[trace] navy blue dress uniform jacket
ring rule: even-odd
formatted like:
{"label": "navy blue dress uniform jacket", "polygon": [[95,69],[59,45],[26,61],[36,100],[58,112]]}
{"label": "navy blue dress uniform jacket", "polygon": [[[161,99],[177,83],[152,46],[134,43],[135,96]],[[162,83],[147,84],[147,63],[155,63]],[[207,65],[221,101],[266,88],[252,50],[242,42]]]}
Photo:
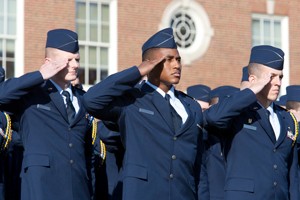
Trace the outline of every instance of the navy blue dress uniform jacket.
{"label": "navy blue dress uniform jacket", "polygon": [[225,161],[223,144],[221,143],[225,140],[220,140],[217,136],[212,133],[210,133],[204,141],[205,147],[202,161],[201,170],[199,193],[201,200],[220,200],[224,199],[225,172],[225,165],[226,165]]}
{"label": "navy blue dress uniform jacket", "polygon": [[[4,200],[5,198],[5,169],[6,151],[2,149],[0,151],[0,200]],[[3,112],[0,112],[0,127],[5,133],[6,125],[6,118]],[[0,134],[0,149],[4,144],[5,140]]]}
{"label": "navy blue dress uniform jacket", "polygon": [[19,78],[8,79],[0,85],[0,107],[13,113],[18,117],[20,125],[19,132],[21,136],[24,147],[24,154],[21,173],[22,183],[22,200],[76,200],[85,200],[91,198],[90,163],[89,157],[91,150],[91,134],[87,134],[89,130],[89,122],[84,107],[80,106],[82,101],[83,91],[78,89],[73,88],[74,95],[78,98],[80,109],[73,122],[69,123],[65,106],[63,99],[51,81],[44,81],[39,71],[23,75]]}
{"label": "navy blue dress uniform jacket", "polygon": [[197,199],[197,188],[199,180],[201,157],[200,144],[202,136],[202,114],[200,106],[191,98],[181,93],[178,94],[178,97],[184,105],[188,114],[188,119],[179,130],[174,131],[172,127],[171,113],[164,98],[157,92],[145,83],[140,89],[134,87],[141,78],[141,76],[137,67],[132,67],[109,77],[92,87],[84,96],[84,104],[89,112],[96,117],[105,120],[117,122],[119,127],[120,132],[125,151],[123,163],[123,169],[121,173],[123,190],[122,197],[123,200],[160,200],[190,200]]}
{"label": "navy blue dress uniform jacket", "polygon": [[105,144],[106,150],[106,157],[103,163],[96,167],[96,173],[95,200],[109,200],[113,199],[113,193],[118,180],[119,171],[121,170],[124,153],[124,149],[121,140],[120,133],[115,131],[110,130],[106,125],[104,125],[103,121],[99,121],[98,126],[99,133],[97,136],[95,145],[100,145],[100,139]]}
{"label": "navy blue dress uniform jacket", "polygon": [[298,191],[298,185],[297,164],[298,160],[293,138],[295,134],[295,124],[290,114],[275,104],[274,110],[277,114],[280,122],[281,128],[280,135],[277,142],[272,128],[266,116],[265,111],[257,102],[255,94],[249,89],[244,90],[236,93],[218,103],[205,112],[205,116],[209,127],[216,127],[221,130],[225,130],[227,141],[225,145],[226,170],[225,191],[225,200],[254,200],[299,200]]}
{"label": "navy blue dress uniform jacket", "polygon": [[[21,166],[23,154],[23,147],[22,142],[20,136],[17,131],[18,131],[18,125],[17,127],[18,121],[17,123],[11,114],[10,117],[11,128],[12,132],[10,141],[5,149],[0,150],[0,172],[1,176],[0,185],[0,200],[19,200],[21,196],[21,181],[20,176]],[[0,128],[2,128],[4,132],[6,132],[8,123],[7,119],[2,111],[0,113]],[[0,138],[0,144],[4,144],[1,142],[5,142],[1,136]]]}

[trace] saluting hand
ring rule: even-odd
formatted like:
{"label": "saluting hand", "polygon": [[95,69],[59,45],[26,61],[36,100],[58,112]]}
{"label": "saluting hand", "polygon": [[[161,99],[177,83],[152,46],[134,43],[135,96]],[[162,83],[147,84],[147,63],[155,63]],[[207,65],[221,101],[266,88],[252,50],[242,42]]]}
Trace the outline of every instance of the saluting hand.
{"label": "saluting hand", "polygon": [[158,59],[150,60],[148,59],[142,62],[138,67],[138,68],[140,72],[141,76],[145,76],[146,75],[154,68],[160,63],[164,61],[165,59],[166,58],[162,57]]}
{"label": "saluting hand", "polygon": [[55,60],[53,60],[50,58],[46,58],[45,62],[40,68],[40,70],[39,70],[42,75],[44,80],[50,79],[52,77],[60,71],[68,66],[67,64],[68,62],[67,58],[63,58]]}
{"label": "saluting hand", "polygon": [[256,94],[260,92],[271,80],[271,75],[270,73],[266,73],[264,74],[263,74],[259,77],[252,78],[250,75],[249,80],[249,89],[250,89]]}

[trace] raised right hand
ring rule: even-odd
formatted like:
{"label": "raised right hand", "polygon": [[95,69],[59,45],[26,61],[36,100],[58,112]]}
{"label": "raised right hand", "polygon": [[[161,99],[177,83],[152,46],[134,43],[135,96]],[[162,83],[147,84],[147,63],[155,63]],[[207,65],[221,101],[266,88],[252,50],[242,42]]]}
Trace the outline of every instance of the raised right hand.
{"label": "raised right hand", "polygon": [[68,62],[67,58],[63,58],[55,60],[49,59],[51,58],[46,58],[45,62],[40,68],[40,70],[39,70],[42,75],[44,80],[45,80],[49,79],[55,75],[60,71],[68,66]]}

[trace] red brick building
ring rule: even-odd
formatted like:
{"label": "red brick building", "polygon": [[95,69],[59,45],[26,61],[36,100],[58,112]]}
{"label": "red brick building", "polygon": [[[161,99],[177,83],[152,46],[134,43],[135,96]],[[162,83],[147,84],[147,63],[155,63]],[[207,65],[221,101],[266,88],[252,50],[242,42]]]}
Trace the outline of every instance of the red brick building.
{"label": "red brick building", "polygon": [[[184,90],[189,86],[195,84],[205,84],[213,88],[222,85],[233,85],[238,87],[241,77],[241,68],[248,64],[250,50],[253,45],[260,44],[270,44],[282,48],[286,54],[284,85],[293,84],[299,84],[300,67],[300,22],[298,18],[300,11],[300,1],[296,0],[281,1],[277,0],[240,0],[229,1],[215,0],[211,1],[205,0],[165,0],[155,1],[133,0],[16,0],[3,0],[0,6],[0,64],[5,66],[9,76],[18,76],[26,72],[37,70],[43,62],[46,33],[49,29],[58,28],[67,28],[78,31],[81,48],[80,52],[82,70],[81,77],[86,87],[95,83],[112,73],[119,71],[141,62],[141,47],[145,40],[158,30],[171,25],[177,33],[176,38],[180,46],[180,51],[183,58],[183,73],[181,81],[177,88]],[[6,31],[10,29],[9,24],[15,19],[15,32],[10,34]],[[7,46],[9,40],[14,40],[14,50]]]}

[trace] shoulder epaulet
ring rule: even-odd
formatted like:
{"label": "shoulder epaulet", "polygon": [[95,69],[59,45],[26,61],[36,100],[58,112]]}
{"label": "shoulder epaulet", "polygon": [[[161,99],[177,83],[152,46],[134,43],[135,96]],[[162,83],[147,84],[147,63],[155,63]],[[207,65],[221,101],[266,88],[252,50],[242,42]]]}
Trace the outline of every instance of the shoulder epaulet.
{"label": "shoulder epaulet", "polygon": [[290,114],[294,122],[295,129],[295,133],[292,138],[293,140],[293,144],[291,145],[294,145],[296,141],[299,134],[299,124],[295,116],[292,112],[288,111]]}
{"label": "shoulder epaulet", "polygon": [[102,159],[102,164],[103,164],[106,158],[106,147],[103,141],[101,139],[100,141],[100,147],[101,153],[100,151],[100,156]]}
{"label": "shoulder epaulet", "polygon": [[1,151],[7,149],[7,148],[9,144],[12,139],[12,135],[11,120],[10,116],[5,112],[2,113],[5,115],[6,121],[6,125],[5,132],[1,134],[4,139],[3,144],[2,142],[0,149],[1,147]]}
{"label": "shoulder epaulet", "polygon": [[[92,128],[92,145],[95,145],[97,134],[98,126],[97,119],[93,118],[95,117],[90,117],[90,121]],[[102,140],[100,138],[99,142],[100,148],[100,156],[102,160],[102,164],[103,164],[106,158],[106,147]]]}
{"label": "shoulder epaulet", "polygon": [[92,129],[92,145],[94,145],[96,140],[97,132],[97,127],[98,129],[97,125],[97,121],[93,116],[92,118],[91,116],[90,121],[89,123]]}

